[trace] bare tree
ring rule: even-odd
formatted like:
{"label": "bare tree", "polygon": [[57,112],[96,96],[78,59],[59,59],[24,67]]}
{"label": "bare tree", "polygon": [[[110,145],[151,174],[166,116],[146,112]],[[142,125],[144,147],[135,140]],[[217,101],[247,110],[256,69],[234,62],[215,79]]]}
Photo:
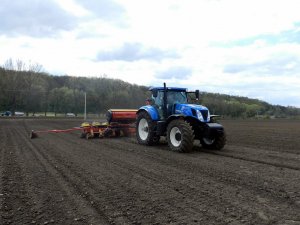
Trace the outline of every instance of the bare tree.
{"label": "bare tree", "polygon": [[30,62],[27,64],[23,61],[19,59],[15,60],[10,58],[4,63],[3,67],[5,72],[3,76],[4,82],[7,85],[5,89],[5,95],[8,101],[8,106],[12,112],[14,114],[18,106],[23,105],[26,111],[28,116],[29,107],[27,106],[33,105],[29,102],[34,100],[32,98],[34,86],[38,83],[38,78],[37,73],[41,72],[43,67],[39,64]]}

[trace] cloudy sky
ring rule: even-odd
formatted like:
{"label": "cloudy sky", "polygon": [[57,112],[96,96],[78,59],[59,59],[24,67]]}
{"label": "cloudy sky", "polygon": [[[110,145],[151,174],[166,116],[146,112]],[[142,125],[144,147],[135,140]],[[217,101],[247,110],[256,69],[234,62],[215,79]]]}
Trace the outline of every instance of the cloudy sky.
{"label": "cloudy sky", "polygon": [[0,0],[0,62],[1,66],[8,58],[19,59],[25,62],[35,62],[43,65],[44,71],[56,75],[91,76],[105,76],[143,85],[161,85],[164,81],[170,86],[179,86],[206,91],[257,98],[273,104],[300,106],[300,1],[294,0],[127,0]]}

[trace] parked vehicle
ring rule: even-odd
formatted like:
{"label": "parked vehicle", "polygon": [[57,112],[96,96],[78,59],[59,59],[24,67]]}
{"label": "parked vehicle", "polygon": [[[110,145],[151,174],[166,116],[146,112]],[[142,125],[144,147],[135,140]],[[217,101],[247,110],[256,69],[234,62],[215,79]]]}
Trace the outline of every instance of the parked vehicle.
{"label": "parked vehicle", "polygon": [[1,116],[11,116],[13,114],[9,111],[4,111],[6,112],[1,113]]}
{"label": "parked vehicle", "polygon": [[15,112],[15,114],[13,115],[18,116],[24,116],[25,115],[24,112]]}
{"label": "parked vehicle", "polygon": [[66,113],[66,117],[74,117],[77,116],[73,113]]}

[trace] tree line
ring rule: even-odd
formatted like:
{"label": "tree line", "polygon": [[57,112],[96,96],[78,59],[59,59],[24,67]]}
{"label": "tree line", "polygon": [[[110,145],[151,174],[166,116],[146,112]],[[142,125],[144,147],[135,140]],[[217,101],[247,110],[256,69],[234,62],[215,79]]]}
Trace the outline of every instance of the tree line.
{"label": "tree line", "polygon": [[268,118],[300,118],[300,109],[295,107],[291,106],[286,107],[278,105],[273,105],[263,101],[255,99],[244,97],[234,96],[222,94],[210,93],[202,92],[200,95],[200,99],[201,103],[209,108],[212,114],[219,114],[226,117],[237,118],[251,118],[255,117]]}
{"label": "tree line", "polygon": [[145,103],[148,87],[135,85],[116,79],[110,79],[103,76],[95,78],[64,76],[55,76],[41,72],[41,66],[36,64],[27,65],[21,61],[16,61],[8,60],[3,67],[0,67],[0,110],[3,111],[9,110],[14,113],[16,111],[23,111],[28,115],[43,111],[46,116],[48,112],[54,112],[54,114],[71,112],[75,114],[83,113],[86,93],[87,112],[97,114],[106,112],[110,108],[137,108]]}
{"label": "tree line", "polygon": [[[23,111],[28,115],[43,112],[46,116],[48,112],[52,112],[56,115],[58,114],[71,112],[75,114],[83,113],[84,108],[85,92],[87,100],[87,112],[97,114],[104,113],[111,108],[138,108],[145,104],[145,100],[149,95],[148,87],[135,85],[116,79],[111,79],[104,76],[94,78],[66,76],[55,76],[42,72],[42,66],[38,64],[26,64],[19,60],[14,61],[10,58],[0,69],[0,111],[4,111],[8,110],[14,113],[16,111]],[[293,107],[287,107],[276,105],[272,105],[260,100],[228,95],[202,92],[200,92],[200,100],[195,103],[204,105],[209,108],[211,113],[234,118],[269,117],[300,117],[300,109]]]}

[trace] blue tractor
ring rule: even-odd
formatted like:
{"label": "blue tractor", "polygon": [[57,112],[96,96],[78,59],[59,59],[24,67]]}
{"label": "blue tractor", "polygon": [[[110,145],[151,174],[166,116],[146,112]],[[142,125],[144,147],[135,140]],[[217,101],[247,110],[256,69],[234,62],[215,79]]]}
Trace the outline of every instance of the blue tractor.
{"label": "blue tractor", "polygon": [[142,106],[137,112],[136,133],[138,144],[151,145],[158,143],[161,136],[165,136],[171,150],[179,152],[191,152],[193,147],[193,143],[195,139],[200,140],[203,148],[219,150],[223,148],[226,142],[226,137],[223,125],[213,122],[214,115],[210,115],[209,111],[205,106],[192,104],[188,104],[188,94],[194,93],[197,100],[199,97],[199,90],[192,92],[187,92],[187,88],[168,87],[167,88],[165,82],[163,87],[158,87],[150,88],[152,95],[148,105]]}

